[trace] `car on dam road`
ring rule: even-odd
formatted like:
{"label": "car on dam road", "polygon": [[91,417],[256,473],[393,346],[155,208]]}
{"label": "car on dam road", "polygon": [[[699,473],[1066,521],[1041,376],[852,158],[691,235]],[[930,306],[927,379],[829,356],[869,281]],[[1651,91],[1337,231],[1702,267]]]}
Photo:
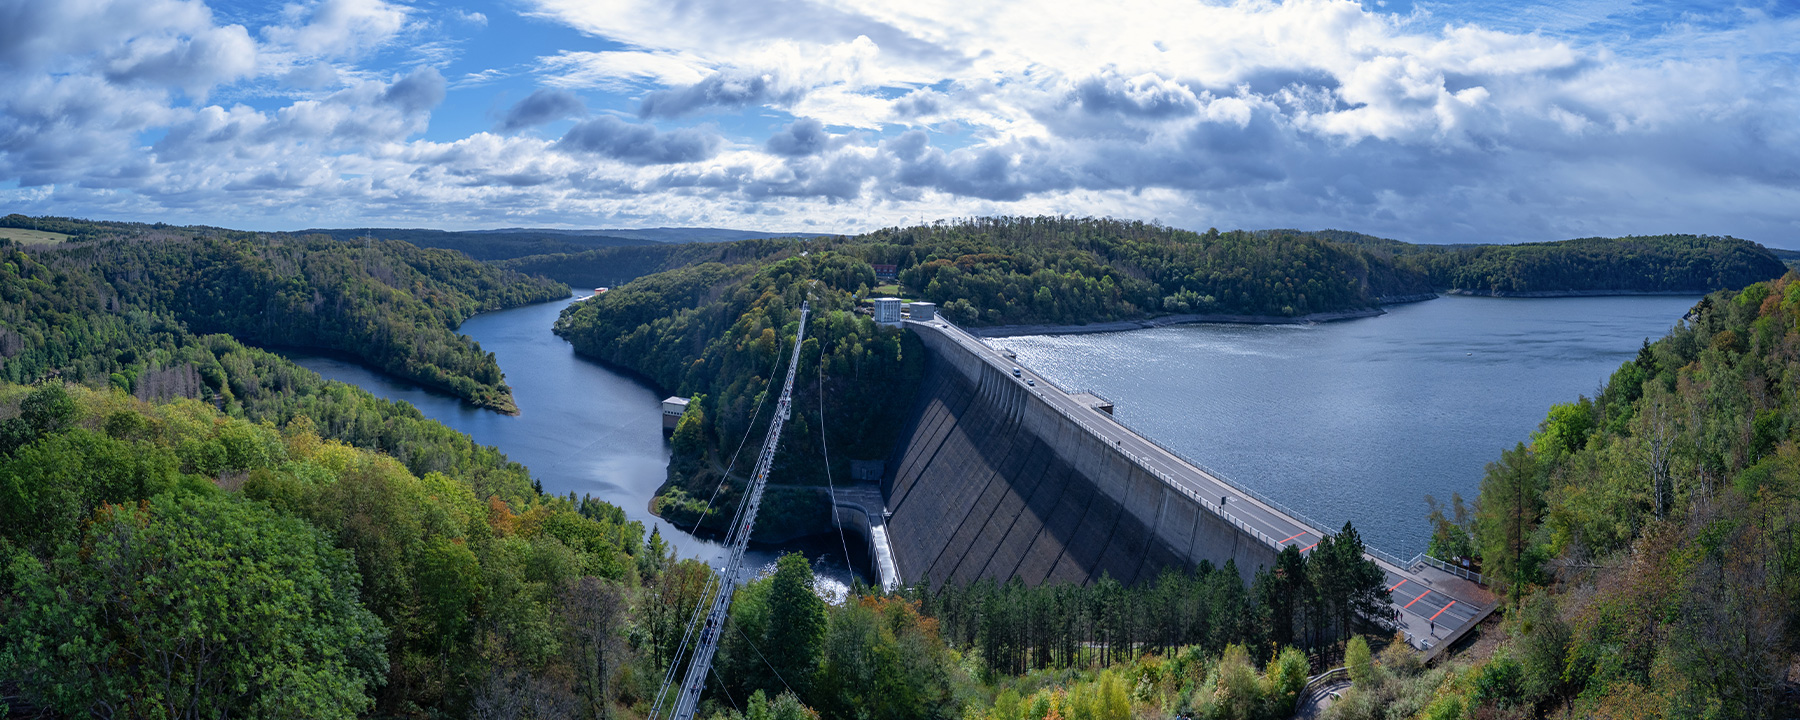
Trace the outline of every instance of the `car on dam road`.
{"label": "car on dam road", "polygon": [[1021,369],[1016,367],[1012,369],[1012,375],[1015,377],[1021,377]]}

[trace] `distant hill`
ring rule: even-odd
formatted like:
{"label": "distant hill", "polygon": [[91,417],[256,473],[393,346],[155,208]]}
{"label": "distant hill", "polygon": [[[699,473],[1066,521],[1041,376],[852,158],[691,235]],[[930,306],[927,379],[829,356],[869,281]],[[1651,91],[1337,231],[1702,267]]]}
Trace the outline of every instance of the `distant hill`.
{"label": "distant hill", "polygon": [[836,235],[831,233],[768,232],[722,228],[702,228],[661,227],[657,228],[578,230],[550,230],[508,229],[470,232],[477,233],[535,233],[585,236],[596,235],[660,243],[727,242],[750,239],[821,237]]}
{"label": "distant hill", "polygon": [[1766,248],[1774,257],[1781,261],[1784,265],[1790,269],[1800,269],[1800,251],[1775,248]]}
{"label": "distant hill", "polygon": [[340,229],[310,229],[295,231],[295,235],[324,235],[344,241],[367,237],[386,240],[399,240],[419,246],[460,251],[477,260],[494,261],[534,255],[577,253],[602,248],[653,244],[652,241],[601,234],[597,231],[520,230],[449,231],[426,229],[384,228],[344,228]]}
{"label": "distant hill", "polygon": [[323,234],[342,241],[365,237],[405,241],[419,246],[456,250],[482,261],[501,261],[532,256],[571,255],[608,248],[704,243],[734,242],[739,240],[822,236],[817,233],[779,233],[721,228],[677,228],[664,227],[643,229],[588,229],[510,228],[462,231],[402,228],[368,228],[312,229],[296,231],[296,235]]}

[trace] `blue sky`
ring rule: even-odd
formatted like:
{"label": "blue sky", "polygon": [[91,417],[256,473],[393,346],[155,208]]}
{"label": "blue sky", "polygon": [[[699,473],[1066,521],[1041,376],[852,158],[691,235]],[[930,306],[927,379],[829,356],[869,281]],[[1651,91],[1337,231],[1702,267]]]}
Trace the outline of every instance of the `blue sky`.
{"label": "blue sky", "polygon": [[1058,2],[735,0],[302,0],[285,4],[230,0],[0,0],[0,211],[275,229],[380,225],[435,228],[718,226],[842,233],[968,215],[1049,213],[1151,219],[1186,228],[1338,227],[1420,242],[1518,241],[1661,232],[1727,233],[1781,247],[1800,247],[1800,5],[1792,2],[1475,2],[1304,0]]}

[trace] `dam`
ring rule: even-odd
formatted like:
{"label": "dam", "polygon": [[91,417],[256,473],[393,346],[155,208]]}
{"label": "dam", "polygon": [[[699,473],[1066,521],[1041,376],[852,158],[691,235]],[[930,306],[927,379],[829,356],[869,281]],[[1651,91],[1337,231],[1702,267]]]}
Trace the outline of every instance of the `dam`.
{"label": "dam", "polygon": [[[1106,574],[1126,585],[1149,580],[1168,567],[1232,563],[1247,583],[1288,545],[1309,551],[1328,531],[1276,502],[1232,483],[1131,430],[1100,409],[1103,399],[1062,389],[944,320],[904,323],[927,348],[927,369],[915,404],[881,481],[886,515],[883,581],[963,584],[985,578],[1028,583],[1091,583]],[[1367,556],[1383,569],[1390,600],[1408,642],[1432,654],[1448,646],[1492,612],[1495,602],[1473,575],[1423,556],[1403,560],[1371,549]]]}

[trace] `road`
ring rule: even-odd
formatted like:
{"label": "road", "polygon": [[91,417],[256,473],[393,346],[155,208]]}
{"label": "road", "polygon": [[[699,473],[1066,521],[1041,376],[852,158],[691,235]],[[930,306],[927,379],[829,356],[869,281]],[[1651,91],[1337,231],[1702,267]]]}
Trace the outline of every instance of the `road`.
{"label": "road", "polygon": [[[1322,540],[1322,530],[1241,490],[1118,423],[1110,414],[1095,409],[1029,368],[1022,365],[950,323],[908,323],[918,332],[938,331],[1010,376],[1015,367],[1021,373],[1013,380],[1026,386],[1028,391],[1113,446],[1141,466],[1249,534],[1276,548],[1297,547],[1308,553]],[[1474,584],[1427,566],[1404,567],[1378,555],[1366,553],[1385,573],[1390,602],[1398,611],[1399,623],[1413,645],[1425,650],[1457,638],[1490,610],[1494,600]]]}

